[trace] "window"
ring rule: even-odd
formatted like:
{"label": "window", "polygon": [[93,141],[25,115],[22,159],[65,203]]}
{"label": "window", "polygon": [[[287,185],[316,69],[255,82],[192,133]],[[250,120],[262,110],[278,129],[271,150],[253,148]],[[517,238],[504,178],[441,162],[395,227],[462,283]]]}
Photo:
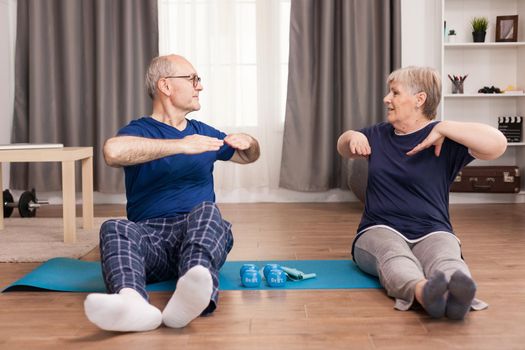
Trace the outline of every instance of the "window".
{"label": "window", "polygon": [[225,128],[262,127],[269,123],[282,127],[284,118],[288,69],[288,57],[290,0],[159,0],[159,48],[160,54],[176,53],[185,56],[195,67],[202,80],[204,90],[201,94],[201,110],[192,117],[219,127]]}

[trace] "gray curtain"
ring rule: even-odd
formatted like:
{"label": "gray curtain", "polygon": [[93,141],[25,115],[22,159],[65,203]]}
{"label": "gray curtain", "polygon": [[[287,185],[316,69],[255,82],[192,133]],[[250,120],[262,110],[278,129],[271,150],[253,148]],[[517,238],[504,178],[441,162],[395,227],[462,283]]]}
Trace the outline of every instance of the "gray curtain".
{"label": "gray curtain", "polygon": [[[151,112],[151,102],[144,88],[144,74],[150,60],[158,54],[157,0],[18,0],[15,76],[15,100],[12,142],[49,143],[62,143],[66,146],[94,146],[94,189],[104,192],[120,193],[124,191],[122,171],[105,166],[101,152],[104,141],[130,120]],[[39,191],[52,191],[61,189],[60,163],[12,163],[10,184],[13,189],[27,189],[34,187]],[[77,166],[77,188],[80,184],[79,170]]]}
{"label": "gray curtain", "polygon": [[291,8],[289,75],[280,182],[281,187],[301,191],[322,191],[334,188],[347,188],[347,166],[336,151],[336,144],[339,136],[344,130],[360,128],[384,120],[385,110],[382,100],[387,90],[385,80],[391,71],[400,67],[401,45],[400,0],[292,0]]}

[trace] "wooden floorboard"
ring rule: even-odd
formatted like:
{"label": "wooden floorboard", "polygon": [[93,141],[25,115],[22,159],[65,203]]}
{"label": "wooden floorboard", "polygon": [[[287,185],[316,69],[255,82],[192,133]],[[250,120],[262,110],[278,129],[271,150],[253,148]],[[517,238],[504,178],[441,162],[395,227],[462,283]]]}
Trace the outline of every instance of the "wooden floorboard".
{"label": "wooden floorboard", "polygon": [[[151,332],[134,334],[119,334],[101,331],[86,320],[83,310],[84,293],[18,292],[0,294],[0,349],[270,349],[525,349],[525,204],[483,204],[479,205],[452,205],[451,212],[453,223],[463,244],[463,253],[478,284],[478,297],[491,304],[487,310],[470,313],[464,321],[433,320],[420,311],[401,312],[393,309],[393,303],[382,290],[315,290],[229,291],[221,292],[219,308],[212,316],[199,318],[184,329],[176,330],[163,327]],[[354,233],[359,221],[362,208],[358,203],[293,203],[285,204],[268,203],[264,204],[220,204],[223,216],[233,224],[235,244],[228,260],[292,259],[347,259]],[[39,265],[31,263],[2,263],[0,267],[0,286],[4,287]],[[96,206],[95,216],[123,216],[126,209],[118,205]],[[151,302],[160,308],[169,300],[170,292],[151,293]],[[39,209],[38,216],[60,217],[62,208],[50,206]],[[82,259],[97,260],[100,256],[96,248]]]}

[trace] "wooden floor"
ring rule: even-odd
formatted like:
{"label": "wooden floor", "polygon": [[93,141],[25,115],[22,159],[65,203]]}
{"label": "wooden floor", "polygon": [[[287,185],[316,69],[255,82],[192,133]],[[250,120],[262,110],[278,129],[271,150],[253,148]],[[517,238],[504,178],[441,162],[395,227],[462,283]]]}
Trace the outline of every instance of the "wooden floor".
{"label": "wooden floor", "polygon": [[[82,305],[85,293],[19,292],[0,294],[0,349],[270,349],[525,349],[525,204],[488,204],[484,205],[452,205],[451,210],[452,219],[463,245],[463,253],[478,284],[478,297],[491,304],[488,310],[470,313],[465,321],[432,320],[420,311],[400,312],[393,309],[393,302],[380,290],[260,291],[222,291],[219,307],[212,316],[199,318],[184,329],[176,330],[163,327],[151,332],[134,334],[118,334],[99,330],[85,319]],[[348,259],[350,246],[362,209],[357,203],[324,204],[220,204],[224,217],[234,224],[235,246],[228,260],[291,259]],[[0,287],[4,287],[37,266],[31,263],[4,264],[0,264]],[[97,206],[95,216],[120,216],[125,212],[121,206]],[[152,303],[162,309],[171,294],[158,292],[151,295]],[[60,208],[40,209],[38,216],[60,216]],[[98,260],[98,252],[93,251],[83,259]]]}

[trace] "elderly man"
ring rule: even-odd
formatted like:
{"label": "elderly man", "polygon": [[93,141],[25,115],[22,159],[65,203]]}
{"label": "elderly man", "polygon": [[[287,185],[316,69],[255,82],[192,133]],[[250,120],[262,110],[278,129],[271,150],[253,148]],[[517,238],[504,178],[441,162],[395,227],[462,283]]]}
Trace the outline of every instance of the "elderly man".
{"label": "elderly man", "polygon": [[[102,225],[100,233],[100,246],[103,275],[109,294],[89,294],[84,303],[87,318],[103,330],[130,332],[154,330],[163,322],[167,327],[181,328],[200,315],[214,312],[218,298],[218,273],[233,245],[231,224],[223,219],[215,201],[213,182],[213,165],[216,160],[231,161],[244,164],[256,161],[260,154],[257,140],[246,134],[226,134],[196,120],[186,119],[187,114],[200,109],[199,94],[202,90],[201,80],[193,66],[182,56],[172,55],[154,58],[147,71],[146,85],[153,102],[152,114],[133,121],[119,131],[116,137],[111,138],[104,144],[104,156],[108,166],[124,167],[127,201],[127,220],[109,220]],[[173,279],[177,279],[176,290],[162,312],[148,302],[146,283]]]}

